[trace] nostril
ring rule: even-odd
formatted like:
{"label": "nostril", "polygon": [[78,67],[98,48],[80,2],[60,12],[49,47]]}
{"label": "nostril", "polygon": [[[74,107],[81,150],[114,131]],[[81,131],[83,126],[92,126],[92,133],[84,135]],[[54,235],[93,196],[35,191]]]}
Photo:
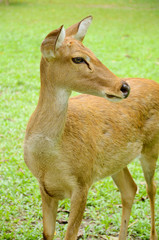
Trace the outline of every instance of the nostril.
{"label": "nostril", "polygon": [[120,90],[122,91],[124,99],[125,98],[127,98],[130,92],[130,88],[128,84],[125,82],[122,84],[122,86]]}

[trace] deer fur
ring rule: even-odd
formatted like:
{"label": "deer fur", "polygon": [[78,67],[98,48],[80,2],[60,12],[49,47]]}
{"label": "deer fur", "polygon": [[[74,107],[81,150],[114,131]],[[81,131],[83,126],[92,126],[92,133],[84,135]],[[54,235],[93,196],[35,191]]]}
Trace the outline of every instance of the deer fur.
{"label": "deer fur", "polygon": [[[57,209],[59,200],[67,198],[71,198],[71,208],[67,230],[65,236],[65,240],[73,240],[77,239],[78,230],[82,219],[87,199],[88,191],[93,183],[108,176],[111,176],[121,192],[122,204],[122,218],[119,239],[126,240],[129,219],[132,205],[137,188],[135,183],[130,174],[127,166],[132,160],[139,156],[147,185],[147,190],[151,206],[151,240],[157,240],[157,234],[155,228],[155,221],[154,206],[156,189],[154,181],[154,175],[156,163],[158,157],[159,141],[159,84],[151,80],[135,78],[127,79],[120,79],[102,64],[89,49],[83,46],[82,42],[93,17],[87,17],[80,22],[72,26],[65,31],[63,26],[47,35],[41,46],[42,57],[40,66],[41,86],[39,101],[37,106],[29,121],[26,132],[24,147],[24,158],[28,167],[37,179],[39,183],[42,198],[43,218],[43,235],[45,240],[52,240],[54,237]],[[70,97],[72,90],[84,93],[81,95],[71,98]],[[72,61],[82,61],[77,64]],[[129,97],[129,85],[131,89]]]}

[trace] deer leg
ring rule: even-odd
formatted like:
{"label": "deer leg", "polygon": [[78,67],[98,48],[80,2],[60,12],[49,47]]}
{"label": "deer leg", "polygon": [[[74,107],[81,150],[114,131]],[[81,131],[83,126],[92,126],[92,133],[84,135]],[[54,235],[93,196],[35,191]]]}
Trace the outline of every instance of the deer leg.
{"label": "deer leg", "polygon": [[87,199],[88,189],[87,187],[84,187],[77,189],[73,192],[71,199],[71,209],[69,218],[68,225],[65,237],[65,240],[76,240],[77,238],[78,231],[83,217],[83,215],[85,208]]}
{"label": "deer leg", "polygon": [[58,200],[53,198],[50,196],[40,187],[42,200],[43,219],[43,239],[46,240],[52,240],[54,237],[56,221],[57,210],[58,204]]}
{"label": "deer leg", "polygon": [[127,232],[130,215],[132,206],[137,189],[137,187],[127,167],[125,168],[119,172],[113,175],[112,177],[119,190],[121,194],[122,206],[122,215],[120,232],[119,236],[119,240],[125,240],[127,236]]}
{"label": "deer leg", "polygon": [[149,199],[150,199],[151,215],[151,231],[150,240],[156,240],[158,239],[156,230],[155,225],[155,202],[156,186],[154,180],[154,175],[156,167],[156,163],[158,156],[158,146],[157,146],[153,149],[145,148],[141,156],[141,159],[140,159],[146,182],[147,191]]}

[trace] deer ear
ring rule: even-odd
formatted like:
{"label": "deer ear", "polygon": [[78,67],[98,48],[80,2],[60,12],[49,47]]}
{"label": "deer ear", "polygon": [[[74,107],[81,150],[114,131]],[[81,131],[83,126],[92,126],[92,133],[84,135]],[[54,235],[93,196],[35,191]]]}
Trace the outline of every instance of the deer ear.
{"label": "deer ear", "polygon": [[65,30],[63,26],[63,24],[61,27],[49,33],[44,40],[41,45],[41,51],[44,58],[48,59],[48,60],[56,57],[56,52],[61,46],[65,38]]}
{"label": "deer ear", "polygon": [[91,17],[93,16],[89,16],[85,18],[78,23],[75,24],[69,27],[66,31],[66,36],[71,36],[80,41],[83,41],[84,38],[91,23],[93,18]]}

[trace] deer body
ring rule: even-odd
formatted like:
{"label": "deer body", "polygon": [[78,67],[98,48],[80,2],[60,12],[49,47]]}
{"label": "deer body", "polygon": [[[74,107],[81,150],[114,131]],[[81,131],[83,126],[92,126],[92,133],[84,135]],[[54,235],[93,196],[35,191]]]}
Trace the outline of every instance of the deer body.
{"label": "deer body", "polygon": [[[50,108],[50,116],[45,114],[45,118],[51,120],[46,127],[51,130],[48,132],[44,131],[44,126],[39,124],[39,132],[28,137],[27,143],[28,151],[31,155],[30,159],[35,158],[35,165],[32,171],[35,171],[34,175],[38,178],[41,184],[45,183],[46,190],[48,182],[48,191],[50,195],[54,195],[54,190],[62,189],[59,198],[60,199],[65,197],[65,189],[70,189],[77,184],[80,178],[90,186],[96,181],[108,176],[112,175],[125,167],[133,160],[141,154],[145,145],[155,142],[158,143],[159,133],[159,105],[157,99],[159,103],[159,88],[158,84],[152,81],[143,79],[126,79],[132,89],[129,98],[125,101],[114,103],[108,101],[102,98],[88,95],[81,95],[71,98],[68,103],[66,99],[61,103],[60,95],[57,105],[57,109],[61,104],[62,110],[61,115],[54,121],[55,114]],[[57,142],[57,135],[61,135],[61,139]],[[61,129],[57,126],[51,124],[56,124],[61,125]],[[145,84],[148,91],[145,91]],[[51,99],[49,106],[51,106],[52,99]],[[30,167],[32,170],[32,161]],[[28,156],[28,164],[30,164]],[[71,187],[72,181],[74,185]],[[142,101],[142,96],[145,96]],[[55,186],[51,187],[56,182]]]}
{"label": "deer body", "polygon": [[[119,239],[123,240],[126,239],[127,229],[131,208],[136,191],[136,187],[126,166],[135,158],[142,155],[141,161],[147,182],[149,198],[152,198],[151,205],[152,221],[151,240],[157,240],[157,234],[155,230],[154,217],[154,202],[155,188],[153,180],[156,158],[158,156],[159,134],[159,85],[152,81],[144,79],[125,79],[124,82],[126,89],[121,88],[122,81],[106,69],[108,73],[105,81],[102,76],[106,73],[101,64],[89,50],[84,48],[79,42],[72,42],[68,37],[58,51],[58,54],[61,51],[66,62],[68,50],[80,54],[82,50],[88,60],[86,64],[88,68],[85,76],[82,75],[86,66],[80,64],[80,69],[73,70],[80,75],[81,82],[75,80],[66,69],[59,67],[58,58],[50,68],[50,56],[55,55],[48,48],[41,51],[47,58],[47,62],[42,56],[41,65],[41,88],[39,100],[37,107],[30,119],[26,133],[24,148],[24,153],[25,161],[27,165],[39,182],[42,197],[43,209],[44,239],[51,240],[54,235],[58,200],[66,198],[71,198],[71,211],[69,219],[68,228],[65,236],[65,240],[76,240],[78,231],[82,218],[89,188],[96,181],[108,176],[112,176],[121,193],[123,208],[122,222]],[[121,89],[125,92],[129,85],[131,89],[130,96],[125,100],[115,103],[105,100],[103,94],[103,85],[108,93],[107,98],[118,100],[121,96]],[[91,94],[96,96],[87,95],[83,94],[69,99],[72,89],[84,93]],[[95,75],[90,73],[91,82],[87,82],[88,74],[96,68]],[[150,148],[152,156],[147,161],[143,158],[147,156]],[[60,45],[60,43],[62,29],[55,43]],[[76,26],[67,31],[72,34]],[[79,26],[77,34],[80,35]],[[71,43],[76,49],[71,48]],[[65,46],[65,52],[62,50]],[[152,166],[152,170],[148,166]]]}

